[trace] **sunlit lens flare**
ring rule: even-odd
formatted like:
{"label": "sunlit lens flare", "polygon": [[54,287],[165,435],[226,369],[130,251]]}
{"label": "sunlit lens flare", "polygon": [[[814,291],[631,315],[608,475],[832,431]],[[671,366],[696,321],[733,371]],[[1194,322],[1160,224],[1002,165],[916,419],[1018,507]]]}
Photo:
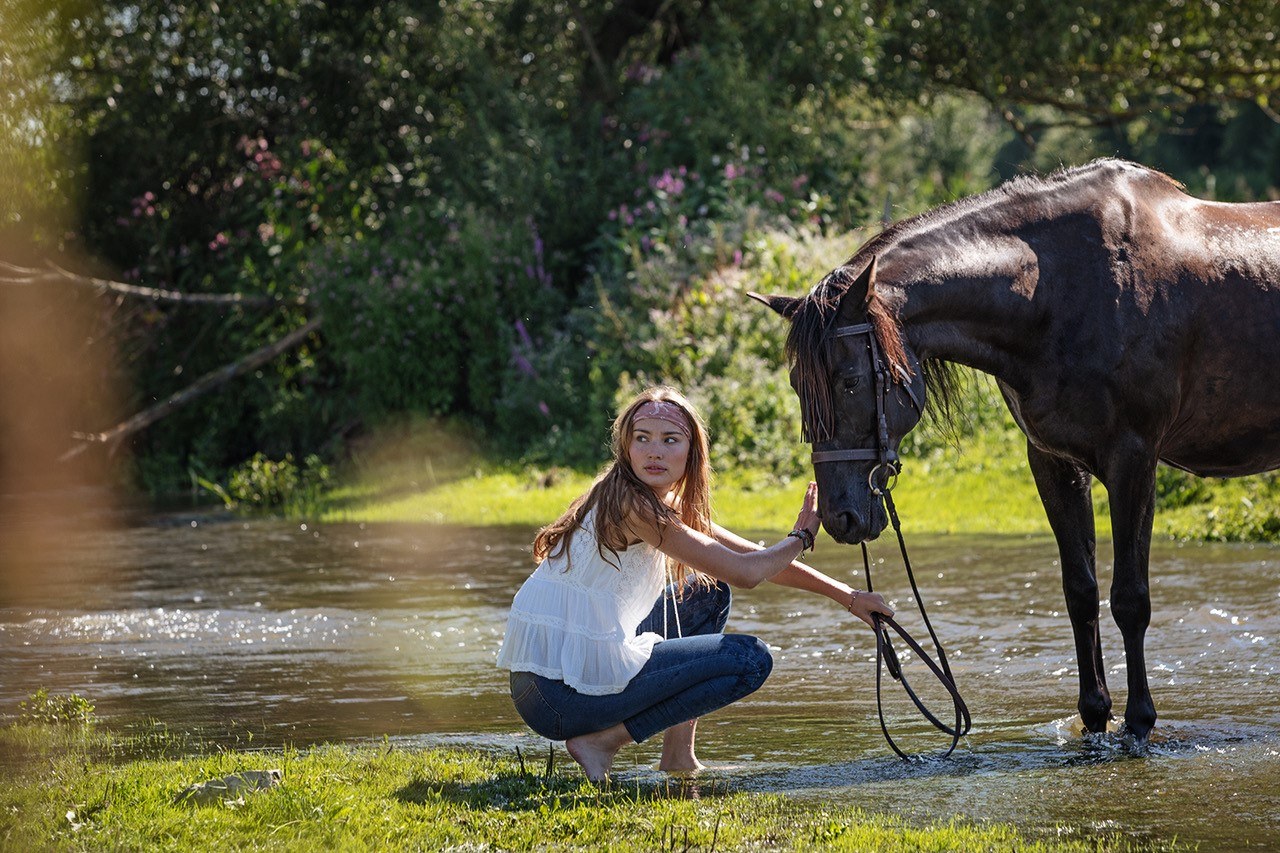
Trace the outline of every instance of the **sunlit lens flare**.
{"label": "sunlit lens flare", "polygon": [[[103,570],[117,561],[73,559],[71,555],[85,539],[113,527],[119,504],[116,490],[124,449],[95,446],[68,459],[63,456],[79,444],[74,433],[94,431],[115,422],[119,413],[114,386],[115,360],[98,295],[55,283],[41,282],[29,284],[0,284],[0,605],[13,606],[39,597],[44,589],[64,583],[71,572]],[[26,265],[37,263],[10,234],[0,238],[0,260]]]}
{"label": "sunlit lens flare", "polygon": [[[90,265],[61,248],[80,216],[66,176],[77,173],[79,152],[60,141],[57,130],[64,106],[53,89],[64,74],[48,75],[50,59],[64,52],[47,4],[8,4],[0,34],[0,55],[5,56],[5,73],[0,76],[0,102],[5,103],[5,121],[0,122],[0,314],[0,606],[22,605],[83,568],[85,561],[67,560],[68,550],[111,525],[116,504],[113,468],[122,457],[93,451],[62,462],[63,455],[76,444],[72,433],[99,430],[113,423],[118,410],[114,379],[117,366],[106,304],[97,292],[43,277],[24,281],[20,270],[46,270],[51,259],[62,266],[83,269]],[[98,569],[115,561],[98,560]]]}

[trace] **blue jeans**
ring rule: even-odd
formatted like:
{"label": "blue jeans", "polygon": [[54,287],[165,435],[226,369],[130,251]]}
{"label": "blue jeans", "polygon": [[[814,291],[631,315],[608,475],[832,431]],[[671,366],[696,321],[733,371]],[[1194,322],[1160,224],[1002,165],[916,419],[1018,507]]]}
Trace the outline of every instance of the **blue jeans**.
{"label": "blue jeans", "polygon": [[[511,672],[511,694],[517,711],[532,730],[551,740],[562,740],[624,724],[636,743],[670,727],[697,718],[749,695],[761,686],[771,671],[772,659],[766,645],[753,636],[722,633],[732,604],[728,585],[718,582],[714,587],[688,586],[678,603],[671,594],[667,595],[666,635],[672,637],[654,645],[650,659],[620,693],[599,696],[582,694],[562,682],[526,672]],[[636,631],[663,634],[663,598]],[[676,635],[677,613],[683,637]]]}

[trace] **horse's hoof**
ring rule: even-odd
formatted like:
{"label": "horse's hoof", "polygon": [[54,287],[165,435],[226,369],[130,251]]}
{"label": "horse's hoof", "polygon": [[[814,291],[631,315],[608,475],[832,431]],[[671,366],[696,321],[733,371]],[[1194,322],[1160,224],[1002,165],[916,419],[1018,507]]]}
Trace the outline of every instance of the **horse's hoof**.
{"label": "horse's hoof", "polygon": [[1131,738],[1137,743],[1145,745],[1155,725],[1155,713],[1148,714],[1126,714],[1124,727],[1123,731],[1126,737]]}
{"label": "horse's hoof", "polygon": [[1078,718],[1082,725],[1082,729],[1081,734],[1101,734],[1109,732],[1115,732],[1119,730],[1119,726],[1115,718],[1108,713],[1102,716],[1098,716],[1090,715],[1090,718],[1086,718],[1082,715]]}

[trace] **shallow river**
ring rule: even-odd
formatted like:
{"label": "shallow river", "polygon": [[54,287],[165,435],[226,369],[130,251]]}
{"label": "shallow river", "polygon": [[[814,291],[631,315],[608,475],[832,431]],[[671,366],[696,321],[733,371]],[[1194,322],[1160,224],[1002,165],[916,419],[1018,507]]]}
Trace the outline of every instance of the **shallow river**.
{"label": "shallow river", "polygon": [[[1071,636],[1050,538],[920,537],[909,538],[919,583],[973,716],[973,730],[950,759],[903,763],[888,751],[874,711],[874,646],[870,632],[826,600],[774,586],[737,593],[730,629],[765,638],[775,653],[774,673],[759,693],[702,721],[699,756],[734,786],[858,806],[925,822],[952,818],[1012,822],[1035,836],[1108,829],[1148,840],[1198,842],[1203,850],[1280,846],[1280,547],[1156,543],[1152,555],[1153,618],[1147,641],[1149,672],[1160,718],[1148,755],[1134,756],[1114,737],[1075,734],[1076,675]],[[258,746],[389,737],[406,745],[460,744],[504,751],[545,752],[545,742],[526,732],[512,709],[494,661],[511,597],[531,566],[526,529],[476,530],[419,526],[313,526],[178,515],[65,544],[56,564],[0,606],[0,719],[16,718],[19,702],[40,687],[83,694],[117,728],[152,720],[217,741]],[[907,629],[922,637],[895,547],[875,542],[876,584],[890,595]],[[894,737],[910,749],[929,750],[943,745],[890,687],[888,710]],[[1109,684],[1122,712],[1125,672],[1119,636],[1104,602],[1103,640]],[[849,578],[858,552],[826,541],[814,555],[817,567]],[[650,776],[659,746],[651,743],[623,751],[617,766],[625,776]],[[1110,582],[1109,547],[1102,547],[1102,585]]]}

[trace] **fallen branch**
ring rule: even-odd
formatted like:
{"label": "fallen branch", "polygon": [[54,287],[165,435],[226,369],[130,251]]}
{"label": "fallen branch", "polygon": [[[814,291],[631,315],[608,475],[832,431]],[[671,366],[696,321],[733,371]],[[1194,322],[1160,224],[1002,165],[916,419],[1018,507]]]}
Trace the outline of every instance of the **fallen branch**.
{"label": "fallen branch", "polygon": [[189,386],[106,431],[97,433],[73,433],[73,437],[83,442],[62,455],[59,461],[67,461],[81,454],[93,444],[108,443],[112,454],[123,438],[142,430],[176,410],[234,378],[264,365],[282,353],[295,347],[321,327],[322,318],[317,316],[301,327],[270,344],[252,352],[238,360],[208,373]]}
{"label": "fallen branch", "polygon": [[45,282],[67,282],[95,288],[100,292],[112,292],[139,298],[183,304],[194,304],[237,305],[249,307],[269,306],[288,303],[305,304],[306,298],[301,296],[291,300],[271,296],[234,293],[193,293],[148,287],[73,273],[49,261],[45,269],[24,267],[6,262],[0,262],[0,268],[10,274],[0,278],[0,282],[11,284],[35,284]]}

